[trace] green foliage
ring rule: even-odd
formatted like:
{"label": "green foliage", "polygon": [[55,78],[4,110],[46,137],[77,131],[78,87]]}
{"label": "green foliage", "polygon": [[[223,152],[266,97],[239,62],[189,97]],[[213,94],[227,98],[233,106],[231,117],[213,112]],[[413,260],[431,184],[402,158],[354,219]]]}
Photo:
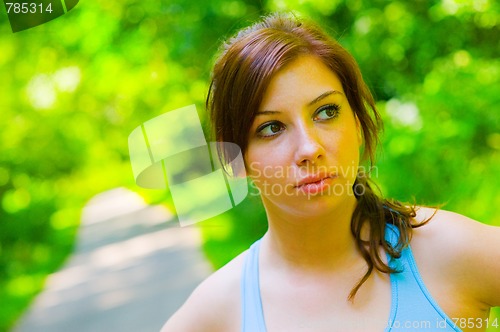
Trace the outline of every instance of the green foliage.
{"label": "green foliage", "polygon": [[[66,15],[39,27],[13,34],[5,19],[0,25],[0,247],[0,331],[9,328],[36,293],[40,291],[46,276],[61,265],[73,247],[82,207],[89,198],[104,190],[118,186],[128,186],[148,197],[150,201],[171,203],[168,193],[140,190],[134,185],[128,159],[127,136],[139,124],[168,110],[196,103],[202,116],[212,58],[223,39],[269,10],[294,9],[326,26],[357,58],[367,81],[377,95],[386,125],[377,179],[386,195],[407,201],[414,197],[421,203],[447,203],[446,207],[490,224],[499,224],[500,198],[497,193],[500,150],[498,82],[500,69],[498,36],[499,4],[493,1],[408,1],[357,0],[353,1],[309,0],[252,1],[224,0],[196,2],[186,0],[101,2],[84,0]],[[202,223],[207,255],[216,266],[222,265],[244,249],[266,230],[265,215],[257,198],[251,198],[218,218]]]}

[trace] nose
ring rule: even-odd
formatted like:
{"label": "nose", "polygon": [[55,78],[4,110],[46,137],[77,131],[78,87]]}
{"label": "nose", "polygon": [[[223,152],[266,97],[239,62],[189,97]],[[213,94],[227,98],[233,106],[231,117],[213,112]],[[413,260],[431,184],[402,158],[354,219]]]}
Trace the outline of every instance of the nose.
{"label": "nose", "polygon": [[302,126],[298,129],[297,136],[295,141],[296,143],[295,156],[296,164],[300,166],[313,165],[315,164],[323,158],[325,153],[323,146],[319,139],[318,134],[313,126],[310,127],[306,126]]}

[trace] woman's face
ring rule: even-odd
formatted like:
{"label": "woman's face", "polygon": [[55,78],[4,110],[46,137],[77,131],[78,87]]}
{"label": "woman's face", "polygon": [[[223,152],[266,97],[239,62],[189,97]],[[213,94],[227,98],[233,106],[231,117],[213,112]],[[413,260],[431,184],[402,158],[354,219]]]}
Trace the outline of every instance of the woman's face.
{"label": "woman's face", "polygon": [[359,149],[362,141],[360,127],[349,104],[337,75],[317,58],[313,56],[302,56],[287,65],[274,76],[264,96],[256,117],[250,129],[249,141],[245,156],[247,172],[260,192],[265,206],[268,212],[275,211],[305,217],[330,213],[347,201],[355,199],[352,192],[352,188],[357,172],[359,161]]}

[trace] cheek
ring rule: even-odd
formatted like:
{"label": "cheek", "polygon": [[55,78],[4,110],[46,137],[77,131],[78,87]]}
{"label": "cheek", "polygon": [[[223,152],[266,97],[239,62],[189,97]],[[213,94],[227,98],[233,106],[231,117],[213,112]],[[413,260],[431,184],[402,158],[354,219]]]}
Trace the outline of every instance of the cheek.
{"label": "cheek", "polygon": [[352,130],[345,136],[343,145],[344,147],[343,151],[341,151],[341,158],[342,167],[345,168],[344,173],[351,180],[353,180],[358,172],[360,155],[360,149],[357,132],[356,130]]}
{"label": "cheek", "polygon": [[357,131],[353,129],[347,128],[340,131],[336,131],[334,134],[330,133],[327,139],[328,141],[328,151],[330,155],[334,158],[334,162],[339,166],[343,168],[348,167],[354,167],[357,171],[357,168],[359,161],[360,148],[358,144]]}
{"label": "cheek", "polygon": [[264,171],[266,167],[266,160],[262,158],[261,154],[258,149],[254,148],[249,148],[244,157],[245,161],[245,166],[247,175],[254,181],[259,181],[263,175]]}
{"label": "cheek", "polygon": [[245,155],[245,163],[247,175],[258,185],[258,183],[274,183],[281,182],[285,176],[286,163],[281,154],[277,153],[275,148],[272,152],[267,149],[261,149],[255,148],[248,151]]}

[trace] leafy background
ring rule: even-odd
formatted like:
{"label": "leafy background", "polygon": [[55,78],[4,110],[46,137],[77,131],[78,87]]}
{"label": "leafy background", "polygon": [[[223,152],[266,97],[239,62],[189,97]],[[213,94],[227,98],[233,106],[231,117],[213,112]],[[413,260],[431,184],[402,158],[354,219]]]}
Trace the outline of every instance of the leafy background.
{"label": "leafy background", "polygon": [[[292,10],[318,21],[355,56],[368,83],[376,95],[386,125],[376,176],[384,194],[404,201],[415,200],[422,204],[446,203],[444,207],[489,224],[500,225],[500,197],[497,193],[500,171],[499,2],[484,0],[399,1],[367,0],[221,0],[198,2],[183,0],[161,1],[108,1],[86,0],[66,15],[39,27],[12,34],[4,7],[0,8],[0,205],[0,330],[8,330],[41,288],[46,276],[60,267],[73,248],[82,208],[94,194],[119,186],[129,187],[150,201],[173,205],[169,193],[142,190],[134,184],[128,157],[127,136],[139,124],[166,111],[195,103],[204,117],[203,106],[214,56],[222,39],[269,11]],[[265,216],[257,198],[250,197],[237,207],[213,220],[201,223],[207,256],[216,268],[244,249],[266,230]]]}

